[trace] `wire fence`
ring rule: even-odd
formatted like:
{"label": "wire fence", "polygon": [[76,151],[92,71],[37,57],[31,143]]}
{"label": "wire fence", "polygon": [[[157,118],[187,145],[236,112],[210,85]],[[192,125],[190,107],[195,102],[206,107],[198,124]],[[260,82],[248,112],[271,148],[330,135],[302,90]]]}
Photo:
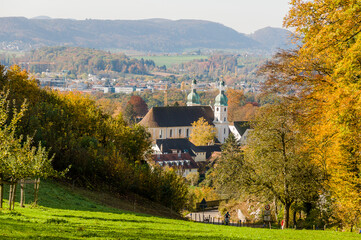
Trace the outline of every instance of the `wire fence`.
{"label": "wire fence", "polygon": [[262,228],[269,227],[267,223],[267,225],[263,224],[257,224],[239,220],[240,221],[229,220],[228,222],[224,221],[224,218],[218,217],[216,217],[209,215],[201,213],[193,213],[191,214],[190,214],[189,218],[191,221],[209,224],[221,225],[225,225],[239,227],[243,227]]}

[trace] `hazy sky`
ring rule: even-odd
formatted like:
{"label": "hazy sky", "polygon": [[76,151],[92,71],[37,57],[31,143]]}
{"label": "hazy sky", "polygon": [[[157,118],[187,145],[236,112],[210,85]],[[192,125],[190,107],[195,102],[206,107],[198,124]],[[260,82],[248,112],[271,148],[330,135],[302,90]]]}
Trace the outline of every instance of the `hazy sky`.
{"label": "hazy sky", "polygon": [[176,20],[179,19],[198,19],[214,21],[221,23],[238,31],[244,33],[251,33],[258,29],[269,26],[276,27],[281,27],[283,19],[289,9],[288,0],[10,0],[0,0],[0,17],[15,16],[23,16],[29,18],[41,15],[57,18],[65,18],[84,19],[88,18],[97,19],[133,19],[164,18]]}

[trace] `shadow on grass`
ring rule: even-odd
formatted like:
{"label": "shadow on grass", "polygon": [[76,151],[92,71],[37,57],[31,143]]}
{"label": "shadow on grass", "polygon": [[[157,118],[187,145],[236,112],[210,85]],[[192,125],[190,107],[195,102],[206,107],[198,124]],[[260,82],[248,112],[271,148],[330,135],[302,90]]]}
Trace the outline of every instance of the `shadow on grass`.
{"label": "shadow on grass", "polygon": [[[91,217],[84,216],[70,215],[52,215],[57,217],[72,218],[78,218],[86,220],[95,220],[104,221],[119,222],[123,222],[140,223],[159,223],[159,221],[155,221],[145,220],[141,219],[141,220],[128,219],[112,218]],[[162,222],[162,224],[173,224],[171,223],[166,223]],[[98,213],[101,214],[101,212]],[[134,215],[136,214],[131,214]],[[143,215],[142,216],[143,218]]]}
{"label": "shadow on grass", "polygon": [[[0,239],[64,239],[77,239],[82,238],[86,239],[90,238],[111,239],[161,239],[198,239],[202,240],[231,239],[247,240],[252,238],[232,237],[226,237],[227,233],[225,230],[225,235],[214,236],[212,232],[208,231],[193,229],[189,231],[177,229],[162,229],[131,226],[123,227],[116,225],[106,226],[101,224],[97,227],[90,223],[78,224],[64,223],[54,224],[40,224],[23,221],[20,219],[0,219],[0,224],[2,227],[0,234]],[[103,219],[106,221],[109,219]]]}
{"label": "shadow on grass", "polygon": [[[83,211],[98,212],[102,212],[120,214],[129,214],[137,216],[148,217],[152,217],[151,215],[122,210],[110,207],[105,206],[97,203],[70,190],[58,183],[50,180],[43,181],[42,180],[40,184],[39,193],[39,197],[38,206],[41,206],[49,208],[67,210]],[[29,206],[33,203],[34,191],[32,184],[26,184],[25,189],[25,205]],[[8,198],[9,187],[5,184],[4,195],[4,199]],[[20,186],[18,186],[16,196],[16,202],[20,202]]]}

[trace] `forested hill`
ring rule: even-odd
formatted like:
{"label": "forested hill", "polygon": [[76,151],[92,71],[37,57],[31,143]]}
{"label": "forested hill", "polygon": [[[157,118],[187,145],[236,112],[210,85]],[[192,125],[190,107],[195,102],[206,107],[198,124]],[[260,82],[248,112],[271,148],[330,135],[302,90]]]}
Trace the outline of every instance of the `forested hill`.
{"label": "forested hill", "polygon": [[[36,73],[43,72],[47,68],[53,71],[60,71],[67,70],[74,74],[81,74],[85,72],[88,73],[97,74],[101,71],[111,71],[121,73],[143,74],[147,74],[149,70],[155,67],[155,63],[151,60],[147,60],[131,58],[121,53],[111,53],[106,51],[87,48],[73,47],[61,47],[45,47],[32,50],[32,51],[19,59],[23,62],[35,63],[29,65],[29,70]],[[35,64],[38,63],[45,63],[50,63],[48,64]]]}
{"label": "forested hill", "polygon": [[248,36],[254,40],[262,44],[263,47],[267,49],[275,49],[280,48],[287,49],[292,47],[292,32],[281,28],[266,27],[261,29],[260,29],[249,35]]}
{"label": "forested hill", "polygon": [[54,19],[29,19],[22,17],[6,17],[0,19],[0,44],[4,45],[9,44],[21,45],[19,48],[62,45],[107,49],[112,48],[137,50],[150,52],[178,52],[187,49],[207,48],[224,49],[236,49],[262,47],[261,44],[247,36],[221,24],[213,22],[200,20],[177,20],[177,21],[162,19],[132,20],[90,20]]}

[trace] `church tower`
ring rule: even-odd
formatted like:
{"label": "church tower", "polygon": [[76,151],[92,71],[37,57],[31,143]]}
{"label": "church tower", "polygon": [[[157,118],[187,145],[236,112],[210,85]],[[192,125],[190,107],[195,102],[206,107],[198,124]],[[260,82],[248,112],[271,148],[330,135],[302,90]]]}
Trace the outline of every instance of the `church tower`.
{"label": "church tower", "polygon": [[220,93],[216,96],[215,100],[214,111],[214,120],[213,122],[217,130],[217,136],[218,140],[223,144],[228,137],[229,133],[228,110],[228,99],[226,95],[224,93],[225,84],[223,80],[221,80],[219,85]]}
{"label": "church tower", "polygon": [[197,83],[195,79],[192,82],[192,89],[190,94],[188,95],[187,100],[187,106],[200,106],[200,98],[197,92],[196,91],[196,85]]}

